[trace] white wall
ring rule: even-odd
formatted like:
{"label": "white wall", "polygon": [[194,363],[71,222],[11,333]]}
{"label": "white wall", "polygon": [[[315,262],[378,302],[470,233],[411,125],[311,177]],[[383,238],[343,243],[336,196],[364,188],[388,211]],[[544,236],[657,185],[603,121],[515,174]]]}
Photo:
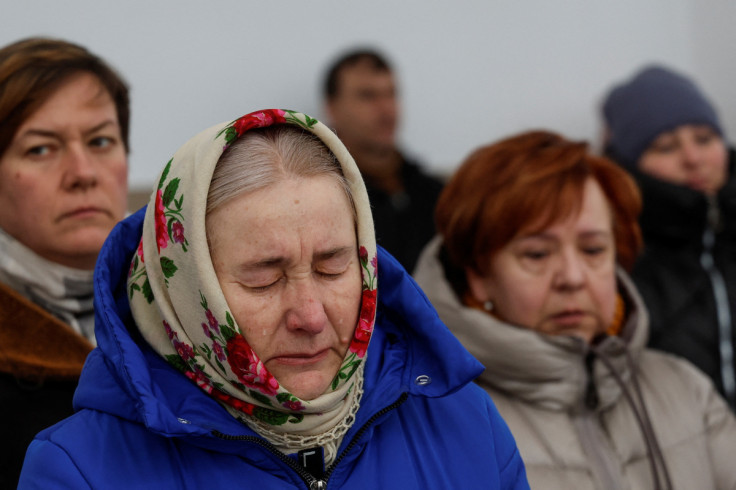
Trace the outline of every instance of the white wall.
{"label": "white wall", "polygon": [[523,129],[544,127],[598,143],[600,128],[597,105],[610,84],[627,77],[643,63],[656,60],[693,74],[714,99],[728,128],[736,128],[736,102],[730,94],[736,83],[734,60],[736,6],[723,0],[619,0],[615,2],[527,0],[523,1],[481,0],[373,0],[369,2],[282,0],[269,2],[250,0],[191,1],[179,0],[129,0],[109,3],[92,0],[30,0],[26,2],[0,0],[0,45],[31,35],[51,35],[82,43],[120,69],[132,87],[133,103],[130,180],[132,188],[148,188],[167,159],[186,139],[206,127],[256,109],[271,107],[292,108],[322,118],[319,86],[325,65],[343,48],[357,44],[372,44],[385,50],[396,66],[401,83],[404,111],[401,138],[406,151],[423,159],[437,173],[450,173],[472,148]]}
{"label": "white wall", "polygon": [[697,75],[702,87],[716,105],[727,134],[731,136],[730,141],[736,141],[736,108],[736,2],[719,0],[701,0],[692,2],[691,8],[693,21],[693,52],[692,69]]}

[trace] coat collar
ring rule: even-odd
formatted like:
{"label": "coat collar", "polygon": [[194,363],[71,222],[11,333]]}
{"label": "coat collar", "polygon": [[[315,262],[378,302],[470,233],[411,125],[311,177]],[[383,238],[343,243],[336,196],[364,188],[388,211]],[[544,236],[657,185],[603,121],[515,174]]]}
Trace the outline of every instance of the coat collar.
{"label": "coat collar", "polygon": [[19,379],[28,381],[41,382],[47,379],[73,380],[79,377],[86,357],[92,349],[91,343],[77,333],[68,325],[0,282],[0,344],[2,348],[0,358],[0,372],[8,373]]}

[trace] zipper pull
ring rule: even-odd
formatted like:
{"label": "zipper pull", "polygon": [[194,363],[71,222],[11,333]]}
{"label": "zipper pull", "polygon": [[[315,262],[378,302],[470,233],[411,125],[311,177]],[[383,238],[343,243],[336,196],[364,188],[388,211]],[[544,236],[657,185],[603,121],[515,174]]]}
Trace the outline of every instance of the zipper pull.
{"label": "zipper pull", "polygon": [[314,480],[310,485],[310,490],[324,490],[326,487],[326,482],[323,480]]}
{"label": "zipper pull", "polygon": [[325,469],[324,464],[324,450],[322,447],[318,446],[298,451],[297,458],[300,465],[308,472],[315,477],[318,481],[323,478]]}

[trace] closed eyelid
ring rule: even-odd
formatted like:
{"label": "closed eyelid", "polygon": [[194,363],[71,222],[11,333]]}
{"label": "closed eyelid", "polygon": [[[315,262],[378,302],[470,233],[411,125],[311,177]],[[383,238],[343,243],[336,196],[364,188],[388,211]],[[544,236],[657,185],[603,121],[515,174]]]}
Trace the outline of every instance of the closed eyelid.
{"label": "closed eyelid", "polygon": [[342,253],[318,258],[315,259],[314,264],[315,267],[324,266],[336,266],[341,267],[346,265],[350,263],[352,257],[347,254]]}
{"label": "closed eyelid", "polygon": [[550,236],[542,234],[536,234],[520,237],[514,241],[517,248],[530,248],[549,247],[555,244],[556,240]]}
{"label": "closed eyelid", "polygon": [[262,269],[260,270],[240,271],[240,273],[234,277],[236,282],[252,290],[264,290],[276,283],[284,276],[278,269]]}
{"label": "closed eyelid", "polygon": [[323,251],[317,252],[314,257],[315,261],[321,261],[328,260],[334,258],[338,258],[352,255],[355,251],[355,247],[351,246],[345,246],[343,247],[338,247],[331,249]]}
{"label": "closed eyelid", "polygon": [[347,265],[356,253],[354,247],[338,247],[338,248],[316,253],[313,258],[313,268],[323,265],[334,265],[338,266]]}
{"label": "closed eyelid", "polygon": [[[293,262],[285,256],[272,256],[259,258],[242,264],[237,267],[238,274],[243,275],[249,275],[267,273],[274,271],[284,271],[291,268]],[[345,261],[347,263],[355,252],[354,247],[350,246],[340,247],[315,253],[312,260],[313,264],[320,264]]]}
{"label": "closed eyelid", "polygon": [[589,240],[591,241],[596,240],[608,242],[612,240],[613,236],[609,231],[599,230],[592,230],[584,232],[580,235],[581,240]]}

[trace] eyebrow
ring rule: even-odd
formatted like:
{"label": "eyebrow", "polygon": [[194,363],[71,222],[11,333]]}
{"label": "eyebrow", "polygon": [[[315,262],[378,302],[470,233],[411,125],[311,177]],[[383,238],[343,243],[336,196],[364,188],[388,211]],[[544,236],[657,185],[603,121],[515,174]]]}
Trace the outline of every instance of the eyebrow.
{"label": "eyebrow", "polygon": [[333,257],[338,256],[349,254],[356,249],[352,246],[346,246],[342,247],[337,247],[324,251],[316,253],[314,257],[318,261],[327,260]]}
{"label": "eyebrow", "polygon": [[[37,129],[32,128],[25,131],[20,137],[33,136],[39,136],[52,138],[57,139],[62,139],[59,133],[53,130]],[[83,132],[84,136],[89,136],[87,135],[93,134],[101,130],[110,125],[114,126],[116,122],[112,120],[107,120]]]}
{"label": "eyebrow", "polygon": [[259,269],[276,268],[287,262],[286,257],[267,257],[253,262],[249,262],[241,265],[238,268],[244,271],[256,270]]}
{"label": "eyebrow", "polygon": [[[550,241],[551,240],[556,240],[556,237],[543,231],[536,233],[529,233],[529,234],[517,237],[517,240],[538,239]],[[600,236],[612,236],[614,232],[607,230],[585,230],[580,233],[583,237]]]}
{"label": "eyebrow", "polygon": [[84,132],[85,135],[89,135],[97,132],[101,130],[106,128],[108,126],[115,126],[117,123],[117,121],[111,120],[106,120]]}
{"label": "eyebrow", "polygon": [[[240,269],[245,271],[280,267],[287,263],[288,259],[282,256],[271,256],[241,265]],[[354,246],[345,246],[343,247],[337,247],[323,251],[319,251],[313,255],[314,261],[318,262],[331,259],[331,258],[352,253]]]}

